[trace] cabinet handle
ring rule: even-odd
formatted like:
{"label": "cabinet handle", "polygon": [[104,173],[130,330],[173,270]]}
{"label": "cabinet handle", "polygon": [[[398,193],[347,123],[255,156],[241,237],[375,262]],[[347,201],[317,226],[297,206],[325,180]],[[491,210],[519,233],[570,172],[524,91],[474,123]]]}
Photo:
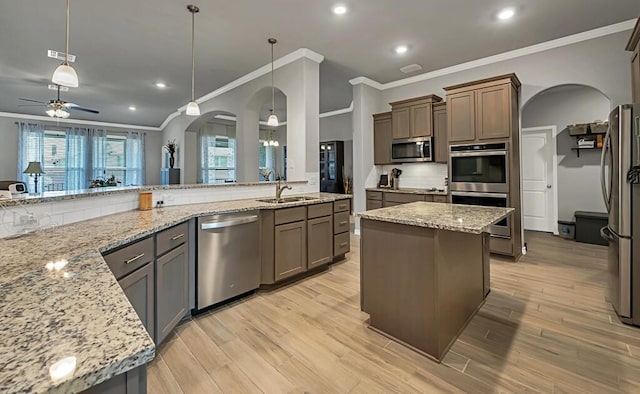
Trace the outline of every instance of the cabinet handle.
{"label": "cabinet handle", "polygon": [[347,221],[342,221],[338,224],[341,226],[343,226],[347,224]]}
{"label": "cabinet handle", "polygon": [[344,242],[339,245],[342,247],[343,247],[347,246],[347,242]]}
{"label": "cabinet handle", "polygon": [[171,238],[172,241],[178,240],[179,239],[185,236],[183,235],[185,234],[179,234]]}
{"label": "cabinet handle", "polygon": [[144,252],[130,259],[125,261],[125,264],[129,264],[136,261],[137,260],[145,256]]}

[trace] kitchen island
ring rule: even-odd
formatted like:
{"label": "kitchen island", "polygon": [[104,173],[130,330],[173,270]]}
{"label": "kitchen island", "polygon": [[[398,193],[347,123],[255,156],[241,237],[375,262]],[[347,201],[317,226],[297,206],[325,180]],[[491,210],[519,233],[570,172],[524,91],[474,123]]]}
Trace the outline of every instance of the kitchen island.
{"label": "kitchen island", "polygon": [[369,324],[371,328],[395,339],[434,359],[440,361],[469,321],[480,307],[489,291],[489,226],[511,214],[514,209],[424,202],[416,202],[361,213],[361,309],[370,315]]}

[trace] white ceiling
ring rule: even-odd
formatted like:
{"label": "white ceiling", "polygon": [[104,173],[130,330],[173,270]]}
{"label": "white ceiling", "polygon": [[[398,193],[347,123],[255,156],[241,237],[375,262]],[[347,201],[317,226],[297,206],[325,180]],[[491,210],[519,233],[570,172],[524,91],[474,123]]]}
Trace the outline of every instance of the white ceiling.
{"label": "white ceiling", "polygon": [[[227,1],[199,0],[201,11],[196,17],[196,97],[202,96],[270,62],[270,48],[265,39],[275,36],[279,41],[275,48],[277,58],[304,46],[325,56],[321,69],[321,113],[347,107],[351,100],[350,77],[365,76],[383,83],[407,77],[398,68],[411,63],[420,63],[426,72],[631,19],[640,15],[639,0],[344,0],[350,11],[341,17],[332,14],[333,0],[241,0]],[[64,99],[102,112],[98,115],[74,113],[74,118],[150,126],[159,126],[168,115],[187,102],[190,94],[190,15],[186,9],[191,0],[71,0],[71,53],[78,56],[75,66],[80,78],[80,87],[62,95]],[[55,95],[46,86],[58,62],[45,56],[47,49],[64,50],[64,0],[2,1],[0,8],[0,111],[42,115],[41,108],[18,108],[18,96],[46,101]],[[505,6],[516,7],[517,15],[507,23],[498,22],[494,15]],[[396,55],[392,48],[401,43],[410,46],[405,56]],[[169,86],[161,91],[152,85],[159,79]],[[134,113],[128,110],[130,104],[138,108]]]}

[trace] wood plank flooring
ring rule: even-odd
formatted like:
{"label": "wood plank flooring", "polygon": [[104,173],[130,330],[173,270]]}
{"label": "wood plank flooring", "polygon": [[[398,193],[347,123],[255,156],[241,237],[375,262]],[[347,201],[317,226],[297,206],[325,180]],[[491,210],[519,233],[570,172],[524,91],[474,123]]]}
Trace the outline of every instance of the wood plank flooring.
{"label": "wood plank flooring", "polygon": [[493,259],[491,269],[492,291],[485,304],[456,341],[442,364],[438,364],[368,329],[365,323],[368,316],[359,310],[359,237],[352,236],[352,250],[346,261],[332,266],[330,270],[282,289],[256,295],[183,323],[159,350],[148,370],[148,393],[290,393],[425,393],[448,392],[492,393],[501,392],[591,393],[640,392],[640,330],[622,325],[605,299],[606,287],[606,248],[567,241],[542,233],[526,233],[529,253],[517,263]]}

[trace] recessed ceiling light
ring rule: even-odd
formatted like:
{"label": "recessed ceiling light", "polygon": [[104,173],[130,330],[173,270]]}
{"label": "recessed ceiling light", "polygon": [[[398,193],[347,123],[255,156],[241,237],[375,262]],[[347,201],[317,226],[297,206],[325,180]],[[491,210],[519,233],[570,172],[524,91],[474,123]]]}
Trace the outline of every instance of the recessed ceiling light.
{"label": "recessed ceiling light", "polygon": [[333,8],[333,10],[334,14],[338,15],[342,15],[346,13],[347,11],[347,10],[346,6],[342,5],[338,5]]}
{"label": "recessed ceiling light", "polygon": [[503,20],[507,20],[511,18],[515,15],[515,10],[511,8],[507,8],[509,9],[504,9],[498,13],[498,19]]}
{"label": "recessed ceiling light", "polygon": [[400,45],[395,48],[395,52],[398,54],[404,54],[408,51],[408,47],[405,45]]}
{"label": "recessed ceiling light", "polygon": [[131,111],[136,111],[137,108],[134,106],[129,106],[128,110],[129,109]]}
{"label": "recessed ceiling light", "polygon": [[166,88],[166,84],[163,82],[156,82],[155,85],[156,87],[161,89]]}

